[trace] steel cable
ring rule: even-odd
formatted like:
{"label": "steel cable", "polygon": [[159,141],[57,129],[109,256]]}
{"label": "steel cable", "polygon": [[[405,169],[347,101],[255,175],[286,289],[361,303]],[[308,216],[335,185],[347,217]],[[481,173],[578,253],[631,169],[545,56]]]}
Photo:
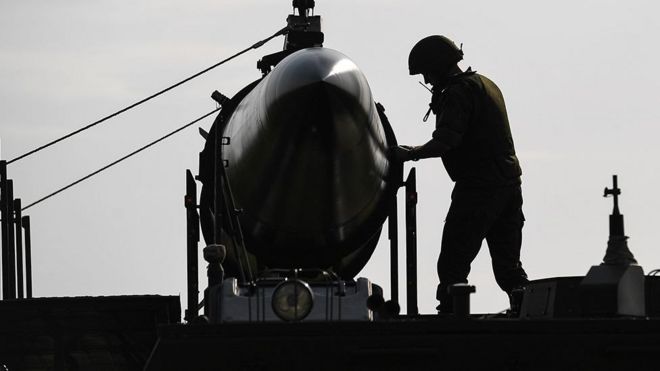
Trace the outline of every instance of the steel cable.
{"label": "steel cable", "polygon": [[141,100],[115,112],[96,121],[59,138],[17,157],[7,162],[8,165],[25,158],[75,135],[93,127],[121,114],[125,112],[157,97],[196,78],[209,71],[253,49],[256,49],[262,46],[269,41],[278,36],[285,34],[289,27],[285,27],[269,37],[256,43],[249,47],[213,65],[193,75],[170,86]]}
{"label": "steel cable", "polygon": [[84,181],[121,162],[143,151],[156,144],[181,131],[191,126],[205,118],[219,111],[222,108],[217,108],[212,111],[185,125],[175,130],[160,138],[153,141],[146,145],[115,161],[73,182],[66,186],[61,188],[54,192],[20,209],[23,211],[28,209],[60,193]]}

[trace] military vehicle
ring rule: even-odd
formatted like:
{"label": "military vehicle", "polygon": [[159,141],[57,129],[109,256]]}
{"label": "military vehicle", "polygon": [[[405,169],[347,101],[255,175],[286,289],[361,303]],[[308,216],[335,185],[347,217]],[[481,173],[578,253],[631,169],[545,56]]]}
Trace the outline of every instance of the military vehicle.
{"label": "military vehicle", "polygon": [[[546,278],[534,281],[511,297],[511,309],[497,314],[473,314],[470,309],[471,285],[452,286],[454,313],[422,316],[417,310],[416,235],[416,176],[414,168],[404,179],[403,167],[388,158],[388,149],[397,143],[383,107],[375,101],[366,78],[353,61],[338,51],[325,48],[320,16],[314,15],[314,0],[293,0],[294,10],[280,34],[286,37],[283,51],[261,57],[257,65],[263,76],[229,98],[216,91],[211,95],[221,108],[210,131],[200,131],[206,142],[201,152],[198,173],[186,172],[187,253],[188,289],[183,322],[177,297],[30,298],[29,221],[20,214],[6,170],[2,163],[3,300],[0,304],[0,363],[10,370],[95,370],[99,369],[196,370],[403,370],[445,369],[450,370],[623,370],[655,370],[660,347],[660,281],[651,274],[645,275],[629,250],[618,202],[621,191],[614,175],[612,188],[605,188],[605,196],[614,196],[614,209],[610,218],[610,237],[603,263],[591,268],[586,276]],[[357,274],[371,258],[385,221],[389,224],[391,296],[386,299],[379,284]],[[400,313],[398,253],[406,254],[406,313]],[[399,249],[397,195],[405,197],[406,247]],[[208,278],[200,299],[198,255],[201,237]]]}

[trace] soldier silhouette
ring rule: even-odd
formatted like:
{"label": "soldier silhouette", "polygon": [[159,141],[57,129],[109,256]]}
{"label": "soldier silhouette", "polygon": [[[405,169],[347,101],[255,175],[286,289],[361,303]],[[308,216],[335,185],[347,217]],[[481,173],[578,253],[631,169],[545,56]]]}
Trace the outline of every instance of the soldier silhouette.
{"label": "soldier silhouette", "polygon": [[409,56],[410,75],[422,74],[426,83],[432,85],[432,100],[425,119],[433,112],[436,117],[435,129],[430,140],[421,146],[400,146],[392,148],[394,158],[400,161],[417,160],[427,158],[441,157],[447,172],[455,184],[451,197],[452,201],[446,218],[437,268],[440,282],[437,289],[438,311],[445,313],[452,312],[452,299],[448,292],[448,287],[453,284],[467,282],[470,267],[485,238],[489,247],[495,278],[501,289],[511,296],[511,292],[527,283],[527,276],[520,261],[520,253],[524,220],[522,209],[521,170],[515,151],[503,97],[498,87],[490,80],[470,69],[463,72],[457,64],[463,57],[463,51],[445,36],[430,36],[418,42],[412,49]]}

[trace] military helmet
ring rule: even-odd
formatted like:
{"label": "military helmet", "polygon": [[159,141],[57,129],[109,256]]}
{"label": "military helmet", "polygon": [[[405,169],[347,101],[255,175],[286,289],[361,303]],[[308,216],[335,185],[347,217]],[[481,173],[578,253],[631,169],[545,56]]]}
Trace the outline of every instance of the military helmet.
{"label": "military helmet", "polygon": [[434,35],[425,38],[419,41],[412,49],[410,53],[408,62],[409,66],[410,75],[414,75],[434,71],[444,72],[459,61],[463,59],[463,53],[462,49],[457,47],[455,43],[447,37],[438,35]]}

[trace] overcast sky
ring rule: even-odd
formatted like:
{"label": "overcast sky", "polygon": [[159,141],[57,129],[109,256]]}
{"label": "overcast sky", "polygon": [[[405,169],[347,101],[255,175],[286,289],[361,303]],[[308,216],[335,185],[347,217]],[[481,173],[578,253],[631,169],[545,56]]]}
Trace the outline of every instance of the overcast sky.
{"label": "overcast sky", "polygon": [[[659,6],[656,1],[572,0],[547,2],[525,1],[317,0],[316,13],[324,17],[325,46],[339,50],[354,60],[368,78],[375,98],[384,105],[401,144],[420,144],[429,139],[433,126],[421,123],[430,96],[407,71],[408,50],[422,37],[441,33],[464,45],[464,67],[469,66],[494,80],[504,93],[523,173],[525,224],[522,261],[531,279],[584,274],[604,257],[612,202],[602,197],[603,188],[611,184],[611,174],[618,174],[623,194],[620,202],[631,249],[646,272],[660,267],[658,208],[660,95]],[[283,28],[291,0],[91,1],[0,0],[0,130],[2,159],[10,159],[91,122],[206,67]],[[185,213],[183,202],[185,169],[198,170],[198,154],[204,143],[194,127],[139,156],[28,211],[32,221],[34,292],[36,296],[159,294],[185,295]],[[282,49],[281,37],[175,91],[88,132],[8,167],[17,195],[27,204],[215,108],[209,94],[216,89],[229,96],[260,76],[255,63],[262,56]],[[418,223],[420,311],[430,313],[435,309],[436,261],[452,185],[439,159],[412,163],[418,168],[419,196]],[[469,282],[477,286],[472,308],[479,312],[494,312],[507,308],[507,300],[494,281],[485,244],[473,267]],[[372,260],[360,274],[383,286],[389,297],[388,249],[385,234]],[[211,118],[197,125],[209,129]]]}

